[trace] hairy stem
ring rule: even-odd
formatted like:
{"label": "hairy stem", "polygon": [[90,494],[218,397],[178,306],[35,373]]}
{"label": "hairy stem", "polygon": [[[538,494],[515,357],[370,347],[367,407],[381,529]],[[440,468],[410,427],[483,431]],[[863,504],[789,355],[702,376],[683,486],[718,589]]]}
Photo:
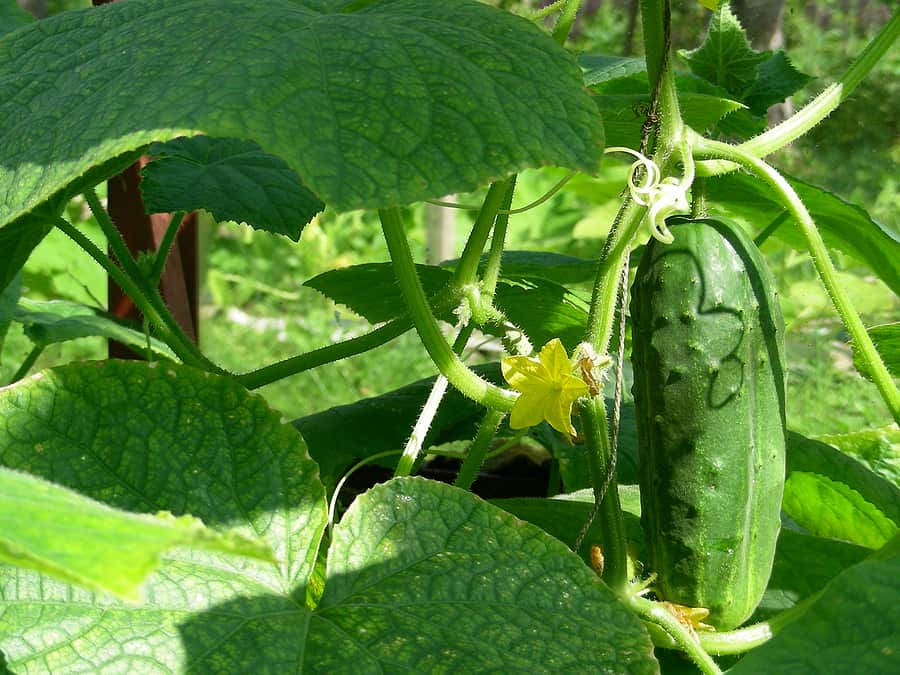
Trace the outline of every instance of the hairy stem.
{"label": "hairy stem", "polygon": [[483,250],[490,234],[498,211],[504,202],[514,180],[514,178],[493,183],[490,187],[472,229],[459,261],[454,271],[453,283],[459,287],[474,283]]}
{"label": "hairy stem", "polygon": [[41,343],[37,343],[28,354],[7,384],[12,384],[17,382],[26,376],[38,358],[47,346]]}
{"label": "hairy stem", "polygon": [[826,246],[809,212],[789,183],[780,173],[762,160],[737,147],[695,135],[693,142],[695,152],[699,157],[725,159],[741,165],[766,183],[780,199],[803,233],[816,270],[839,315],[852,338],[855,348],[868,367],[871,376],[895,421],[900,422],[900,393],[871,339],[854,305],[837,280],[837,273]]}
{"label": "hairy stem", "polygon": [[149,277],[150,284],[158,285],[163,273],[169,253],[175,241],[179,229],[185,215],[185,211],[179,211],[173,215],[158,249]]}
{"label": "hairy stem", "polygon": [[431,310],[415,268],[399,212],[396,208],[378,210],[383,230],[397,280],[403,294],[411,320],[422,342],[439,371],[446,376],[450,383],[467,397],[487,407],[509,412],[517,396],[514,392],[496,386],[485,381],[467,367],[448,345]]}
{"label": "hairy stem", "polygon": [[584,0],[568,0],[559,17],[553,29],[552,36],[560,45],[564,44],[568,38],[569,34],[577,16],[577,14]]}
{"label": "hairy stem", "polygon": [[488,410],[480,423],[478,430],[466,455],[456,479],[454,485],[466,490],[470,489],[484,461],[491,443],[496,436],[497,431],[505,413],[494,410]]}

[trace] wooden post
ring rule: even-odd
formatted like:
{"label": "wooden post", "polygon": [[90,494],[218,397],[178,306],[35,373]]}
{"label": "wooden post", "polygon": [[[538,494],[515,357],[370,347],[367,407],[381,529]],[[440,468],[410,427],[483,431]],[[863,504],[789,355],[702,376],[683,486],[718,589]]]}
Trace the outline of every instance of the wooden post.
{"label": "wooden post", "polygon": [[[198,232],[195,214],[187,214],[183,220],[177,239],[170,252],[160,283],[160,290],[165,301],[179,324],[195,343],[198,339]],[[108,210],[111,218],[123,236],[130,251],[136,255],[143,251],[156,251],[171,221],[171,214],[146,214],[139,188],[140,170],[149,160],[143,156],[141,160],[108,181]],[[108,286],[108,309],[116,316],[138,320],[142,317],[131,300],[109,279]],[[109,358],[136,358],[137,354],[120,343],[109,341]],[[116,0],[92,0],[94,6],[108,4]]]}

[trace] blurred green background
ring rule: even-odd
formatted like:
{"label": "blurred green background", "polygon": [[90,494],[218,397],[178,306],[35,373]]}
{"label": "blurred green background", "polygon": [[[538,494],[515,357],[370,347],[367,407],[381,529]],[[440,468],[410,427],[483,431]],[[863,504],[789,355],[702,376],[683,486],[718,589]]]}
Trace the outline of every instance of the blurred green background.
{"label": "blurred green background", "polygon": [[[244,372],[369,330],[369,324],[302,285],[308,278],[335,267],[388,259],[376,217],[368,213],[335,214],[327,211],[305,228],[300,243],[231,223],[216,224],[204,215],[202,226],[201,346],[211,359],[232,371]],[[788,426],[809,435],[844,432],[889,424],[891,419],[875,388],[855,372],[845,334],[806,257],[770,237],[763,249],[778,279],[788,331],[789,385]],[[895,101],[900,100],[900,52],[893,49],[844,105],[809,135],[771,159],[777,167],[864,206],[874,218],[896,234],[900,231],[897,161],[900,147]],[[304,373],[261,389],[272,405],[292,418],[386,391],[436,372],[412,332],[372,352]],[[793,98],[799,107],[843,70],[889,16],[889,4],[864,0],[822,0],[815,2],[786,1],[784,8],[783,45],[798,69],[817,78]],[[510,219],[509,249],[549,250],[586,257],[597,257],[624,184],[626,165],[609,160],[597,178],[578,177],[548,203]],[[107,287],[103,271],[56,230],[37,249],[25,268],[23,294],[34,299],[66,298],[104,307]],[[587,2],[575,43],[580,52],[617,55],[641,53],[639,26],[629,34],[632,0]],[[900,307],[896,296],[852,260],[841,255],[836,260],[851,295],[868,326],[898,319]],[[709,14],[697,2],[675,3],[673,49],[692,48],[701,40]],[[105,341],[92,337],[49,347],[34,366],[40,368],[77,359],[105,358]],[[32,346],[19,327],[14,324],[3,348],[0,383],[7,383]],[[562,172],[526,172],[519,178],[515,205],[528,203],[550,189]],[[410,239],[417,259],[425,260],[425,206],[409,208]],[[69,205],[69,216],[102,246],[102,236],[82,200]],[[46,15],[89,5],[88,0],[48,0],[19,3]],[[463,244],[472,216],[456,211],[456,253]],[[492,2],[523,14],[541,2]],[[475,203],[477,195],[456,195],[459,202]]]}

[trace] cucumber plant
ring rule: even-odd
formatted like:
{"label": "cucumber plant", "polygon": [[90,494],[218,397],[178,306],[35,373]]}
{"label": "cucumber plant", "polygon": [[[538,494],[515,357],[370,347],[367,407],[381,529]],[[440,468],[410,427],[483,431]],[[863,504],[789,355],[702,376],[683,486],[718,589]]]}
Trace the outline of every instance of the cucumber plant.
{"label": "cucumber plant", "polygon": [[[691,74],[675,69],[667,0],[640,0],[644,59],[573,53],[566,45],[582,1],[562,0],[519,16],[473,0],[272,0],[126,0],[29,24],[11,0],[0,3],[0,334],[19,321],[37,345],[0,396],[0,655],[8,672],[230,672],[569,671],[649,673],[692,666],[704,673],[785,671],[888,672],[897,668],[900,487],[832,444],[784,430],[783,362],[774,287],[747,236],[794,228],[853,343],[858,362],[900,422],[891,326],[868,332],[836,274],[831,251],[849,252],[897,293],[900,243],[861,209],[779,172],[766,159],[826,118],[881,61],[900,31],[896,12],[842,76],[788,120],[763,132],[765,110],[805,81],[783,54],[754,51],[727,5],[715,7],[702,45],[683,55]],[[332,270],[305,283],[371,322],[371,331],[279,362],[228,373],[184,334],[155,287],[168,250],[132,257],[96,188],[143,155],[152,156],[141,181],[144,204],[153,212],[207,211],[294,240],[319,211],[368,210],[379,219],[391,261]],[[530,168],[560,167],[559,183],[539,203],[572,182],[589,198],[622,155],[634,159],[616,188],[624,195],[602,250],[594,260],[507,250],[506,231],[520,213],[516,175]],[[380,346],[414,329],[438,374],[388,394],[293,420],[272,409],[254,389]],[[145,326],[122,325],[89,308],[22,299],[21,267],[54,228],[68,236],[126,292],[145,317]],[[407,235],[408,205],[470,190],[481,197],[461,257],[448,266],[416,266]],[[483,501],[470,491],[487,457],[525,437],[554,457],[564,487],[559,497]],[[146,361],[74,362],[28,375],[42,346],[85,335],[104,335],[140,346]],[[631,253],[639,254],[632,328],[637,408],[621,400]],[[394,477],[338,509],[344,479],[363,463],[392,461]],[[463,350],[475,329],[498,339],[502,363],[471,366]],[[415,476],[426,457],[446,454],[462,460],[454,486]],[[69,217],[68,203],[82,195],[107,240],[108,254]],[[693,392],[668,407],[666,386]]]}

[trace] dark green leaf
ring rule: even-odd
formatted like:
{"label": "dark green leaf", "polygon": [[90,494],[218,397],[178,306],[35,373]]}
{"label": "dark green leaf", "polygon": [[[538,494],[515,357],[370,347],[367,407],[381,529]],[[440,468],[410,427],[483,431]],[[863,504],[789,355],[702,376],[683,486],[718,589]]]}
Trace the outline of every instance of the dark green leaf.
{"label": "dark green leaf", "polygon": [[758,66],[768,58],[768,53],[753,51],[741,25],[726,3],[713,14],[705,40],[700,47],[690,51],[683,50],[678,53],[687,63],[694,74],[716,85],[724,88],[733,96],[740,100],[743,95],[757,79]]}
{"label": "dark green leaf", "polygon": [[[580,341],[584,333],[587,317],[587,304],[563,286],[545,279],[503,277],[497,286],[494,305],[514,324],[527,334],[535,348],[539,348],[557,336],[570,351]],[[369,263],[329,271],[305,282],[337,303],[345,305],[372,323],[390,320],[404,313],[405,304],[390,263]],[[425,292],[431,299],[439,319],[453,323],[458,320],[454,312],[455,307],[447,305],[441,292],[446,290],[453,274],[443,267],[417,265],[417,270]],[[503,326],[486,325],[481,329],[494,334],[503,334]]]}
{"label": "dark green leaf", "polygon": [[138,588],[150,573],[159,566],[162,554],[174,546],[187,546],[250,556],[274,562],[269,548],[236,532],[220,533],[205,528],[202,522],[191,516],[174,517],[169,513],[141,515],[114,509],[69,490],[27,474],[0,468],[0,561],[35,570],[91,589],[107,591],[134,601],[139,601]]}
{"label": "dark green leaf", "polygon": [[[571,549],[576,542],[593,508],[593,490],[583,490],[578,493],[564,495],[550,499],[526,498],[494,499],[491,503],[523,520],[532,523],[562,542]],[[627,538],[632,542],[639,543],[644,540],[640,524],[640,500],[637,485],[618,485],[623,512]],[[590,545],[601,540],[601,523],[596,517],[584,538],[584,543],[578,553],[586,563],[590,564]]]}
{"label": "dark green leaf", "polygon": [[[88,365],[78,364],[47,371],[0,392],[0,465],[27,471],[115,507],[139,513],[166,511],[197,516],[209,525],[232,528],[263,539],[276,554],[277,565],[215,552],[178,549],[164,555],[161,569],[149,577],[144,587],[146,602],[140,606],[116,602],[24,570],[0,566],[0,646],[12,671],[101,672],[113,668],[126,672],[185,672],[199,648],[216,668],[199,667],[200,672],[237,672],[226,665],[230,650],[250,653],[261,661],[247,672],[278,671],[286,649],[294,665],[304,640],[279,643],[278,639],[309,619],[302,606],[306,582],[312,570],[327,516],[323,488],[300,436],[261,400],[230,380],[182,366],[113,361]],[[248,641],[255,639],[272,640],[268,648]],[[241,613],[228,612],[229,603],[235,603]],[[190,631],[182,625],[194,616]]]}
{"label": "dark green leaf", "polygon": [[[121,320],[103,311],[74,302],[60,300],[50,301],[36,301],[23,298],[19,303],[14,316],[15,321],[23,325],[27,336],[36,344],[47,345],[87,337],[98,336],[116,340],[140,352],[145,352],[149,344],[145,334]],[[149,346],[155,355],[173,360],[177,359],[170,348],[160,340],[150,337]]]}
{"label": "dark green leaf", "polygon": [[285,235],[297,242],[304,227],[325,205],[304,186],[295,172],[281,159],[264,152],[252,141],[195,136],[151,145],[148,153],[159,158],[144,167],[140,187],[148,213],[187,211],[204,208],[218,221],[244,222],[258,229]]}
{"label": "dark green leaf", "polygon": [[816,439],[832,446],[856,459],[870,470],[886,479],[893,485],[900,486],[900,431],[895,424],[877,429],[866,429],[847,434],[837,434],[825,436],[817,436]]}
{"label": "dark green leaf", "polygon": [[34,21],[34,18],[27,12],[19,7],[16,0],[0,0],[0,35],[13,31]]}
{"label": "dark green leaf", "polygon": [[[508,250],[503,252],[501,268],[503,276],[514,278],[529,277],[535,277],[552,281],[562,285],[578,284],[593,281],[597,268],[597,261],[544,251],[522,251]],[[452,268],[457,261],[451,261],[442,265]]]}
{"label": "dark green leaf", "polygon": [[861,495],[864,499],[875,506],[895,523],[900,524],[900,487],[872,472],[861,463],[829,445],[789,431],[787,437],[787,461],[786,472],[788,476],[795,471],[815,473],[845,484]]}
{"label": "dark green leaf", "polygon": [[761,116],[765,116],[768,109],[771,105],[781,102],[808,83],[813,78],[797,70],[783,51],[777,50],[768,59],[760,64],[758,70],[758,78],[746,92],[742,100],[756,113]]}
{"label": "dark green leaf", "polygon": [[768,586],[754,619],[761,620],[779,612],[793,607],[800,601],[816,593],[843,570],[863,560],[872,552],[868,549],[849,543],[802,534],[788,529],[782,529],[779,536],[772,573]]}
{"label": "dark green leaf", "polygon": [[6,335],[14,317],[21,290],[21,274],[15,276],[11,282],[4,288],[0,292],[0,359],[2,359],[2,351]]}
{"label": "dark green leaf", "polygon": [[897,637],[900,633],[900,587],[896,581],[900,576],[900,556],[895,552],[891,555],[874,554],[871,558],[851,567],[832,580],[800,618],[783,629],[769,642],[749,653],[729,672],[737,675],[765,673],[771,675],[822,672],[831,675],[857,675],[861,673],[896,673],[900,667],[900,651],[897,647]]}
{"label": "dark green leaf", "polygon": [[[877,350],[889,371],[895,377],[900,377],[900,322],[870,327],[868,332]],[[868,369],[860,357],[858,351],[854,348],[854,366],[865,376],[869,377]]]}
{"label": "dark green leaf", "polygon": [[[831,248],[843,251],[865,265],[896,293],[900,295],[900,240],[867,214],[861,207],[847,202],[831,193],[794,178],[787,178],[810,212],[827,245]],[[758,232],[785,210],[770,189],[758,180],[746,174],[736,173],[707,180],[707,194],[712,211],[731,218],[745,225],[753,232]],[[793,219],[789,218],[774,234],[798,250],[805,251],[807,247],[803,236]]]}
{"label": "dark green leaf", "polygon": [[[434,378],[427,378],[379,396],[364,399],[295,420],[293,424],[302,434],[308,445],[311,456],[319,463],[322,480],[330,489],[347,469],[357,460],[385,451],[402,449],[434,383]],[[476,426],[483,414],[481,408],[451,387],[445,395],[424,441],[424,447],[473,437]],[[501,382],[498,363],[473,368],[480,376],[494,383]]]}
{"label": "dark green leaf", "polygon": [[0,227],[30,211],[105,160],[156,141],[197,134],[255,140],[265,152],[283,158],[313,192],[337,210],[390,206],[465,190],[531,166],[553,164],[593,172],[602,151],[602,125],[583,87],[581,72],[570,55],[531,22],[472,0],[438,4],[429,0],[398,0],[369,4],[353,12],[347,3],[324,3],[319,0],[274,0],[260,4],[237,0],[147,0],[61,14],[0,38]]}
{"label": "dark green leaf", "polygon": [[846,485],[815,473],[793,471],[788,477],[784,486],[783,509],[788,516],[813,535],[847,541],[874,549],[883,545],[897,533],[899,527],[873,505],[865,500],[859,493]]}
{"label": "dark green leaf", "polygon": [[[438,672],[613,672],[646,673],[658,672],[649,638],[639,622],[574,554],[560,542],[465,491],[424,479],[406,478],[379,485],[357,500],[335,529],[324,596],[311,621],[305,664],[314,672]],[[235,672],[249,672],[243,664],[235,664]]]}

